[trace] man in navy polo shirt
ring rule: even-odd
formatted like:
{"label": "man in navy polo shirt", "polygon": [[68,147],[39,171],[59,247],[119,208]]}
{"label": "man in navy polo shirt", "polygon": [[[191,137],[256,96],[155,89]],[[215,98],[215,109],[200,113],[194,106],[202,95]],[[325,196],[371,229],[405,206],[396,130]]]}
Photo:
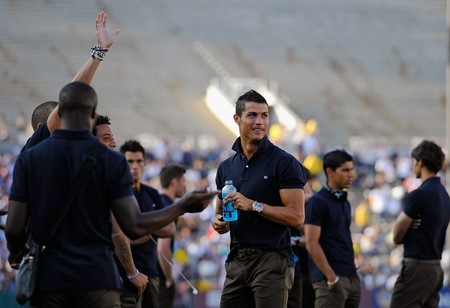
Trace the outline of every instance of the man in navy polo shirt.
{"label": "man in navy polo shirt", "polygon": [[[304,217],[304,186],[306,182],[304,167],[294,157],[271,143],[267,136],[269,125],[269,106],[264,97],[253,89],[239,97],[236,103],[236,112],[233,117],[239,128],[240,137],[236,140],[232,148],[237,153],[219,164],[216,179],[217,187],[222,188],[227,180],[232,180],[238,192],[227,195],[226,200],[217,199],[216,213],[211,222],[213,228],[220,234],[230,231],[230,252],[226,261],[226,275],[220,303],[222,308],[250,307],[287,307],[288,291],[292,287],[294,276],[294,262],[289,227],[302,228]],[[224,223],[222,215],[222,204],[230,201],[234,201],[234,208],[239,210],[238,221]]]}
{"label": "man in navy polo shirt", "polygon": [[[91,133],[97,102],[97,95],[89,85],[77,81],[67,85],[61,90],[59,98],[59,110],[62,122],[62,129],[56,130],[50,137],[20,154],[15,164],[5,233],[10,254],[8,258],[10,264],[17,263],[26,251],[27,231],[29,231],[37,243],[47,245],[40,259],[40,273],[35,291],[31,300],[32,307],[120,307],[120,282],[117,267],[113,258],[114,249],[111,237],[112,230],[111,215],[112,211],[124,233],[133,239],[145,236],[166,225],[185,212],[201,212],[218,192],[191,192],[171,207],[150,213],[141,213],[131,187],[132,180],[128,165],[123,155],[105,148],[86,177],[74,203],[51,239],[51,243],[46,242],[63,206],[68,206],[65,202],[67,194],[89,148],[98,141]],[[32,222],[31,230],[26,229],[29,218]]]}
{"label": "man in navy polo shirt", "polygon": [[[120,151],[125,157],[129,165],[133,180],[132,186],[134,194],[138,202],[141,212],[150,212],[162,209],[164,205],[159,192],[155,189],[141,182],[145,165],[145,150],[139,142],[135,140],[128,140],[120,147]],[[159,282],[158,259],[157,244],[150,234],[146,236],[131,242],[131,250],[135,266],[142,273],[148,276],[149,282],[142,295],[142,307],[151,308],[155,308],[159,307]],[[132,303],[137,290],[129,279],[130,278],[118,263],[120,273],[124,282],[121,296],[122,298],[122,307],[127,307],[130,302]],[[158,237],[170,237],[175,235],[175,224],[173,221],[152,234]]]}
{"label": "man in navy polo shirt", "polygon": [[307,202],[305,208],[305,228],[306,246],[312,260],[310,264],[310,277],[315,293],[315,308],[321,308],[336,307],[359,308],[361,286],[354,262],[354,252],[350,229],[351,219],[351,208],[347,196],[347,191],[352,182],[354,175],[353,157],[344,150],[335,150],[323,155],[323,168],[326,178],[326,182],[322,189],[313,195]]}
{"label": "man in navy polo shirt", "polygon": [[[444,274],[440,264],[448,225],[450,220],[450,201],[448,193],[437,174],[443,167],[445,156],[441,148],[432,141],[424,140],[412,150],[413,166],[413,171],[416,177],[421,179],[422,183],[419,188],[409,193],[405,199],[403,211],[399,215],[394,226],[394,243],[404,245],[404,256],[402,268],[395,284],[390,307],[438,307],[440,298],[439,293],[443,285]],[[419,225],[415,224],[415,220],[419,220]]]}

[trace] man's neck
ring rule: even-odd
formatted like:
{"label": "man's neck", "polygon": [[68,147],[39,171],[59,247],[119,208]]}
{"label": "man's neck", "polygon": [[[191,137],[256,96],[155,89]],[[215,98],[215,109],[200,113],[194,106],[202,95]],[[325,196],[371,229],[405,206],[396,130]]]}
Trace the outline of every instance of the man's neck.
{"label": "man's neck", "polygon": [[421,177],[420,177],[422,182],[423,182],[432,177],[436,177],[437,175],[437,174],[432,172],[425,168],[422,168],[421,173]]}
{"label": "man's neck", "polygon": [[241,139],[241,145],[244,155],[247,159],[248,160],[250,160],[253,155],[258,151],[260,144],[261,143],[257,143],[246,141],[248,140]]}
{"label": "man's neck", "polygon": [[140,191],[141,183],[140,181],[136,181],[138,182],[133,182],[132,187],[138,191]]}
{"label": "man's neck", "polygon": [[175,192],[173,190],[169,189],[164,189],[164,187],[161,191],[161,194],[163,194],[167,196],[173,201],[175,201],[176,197]]}
{"label": "man's neck", "polygon": [[61,123],[61,127],[62,129],[73,130],[91,130],[92,126],[92,119],[91,119],[87,117],[83,114],[77,113],[72,113],[74,114],[69,114],[62,118]]}

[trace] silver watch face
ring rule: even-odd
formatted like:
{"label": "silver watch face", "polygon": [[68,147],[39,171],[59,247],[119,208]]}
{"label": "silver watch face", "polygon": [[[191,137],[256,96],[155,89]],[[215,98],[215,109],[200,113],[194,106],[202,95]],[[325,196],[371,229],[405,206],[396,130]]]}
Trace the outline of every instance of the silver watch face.
{"label": "silver watch face", "polygon": [[253,204],[253,211],[260,212],[263,210],[263,205],[260,203],[256,201]]}

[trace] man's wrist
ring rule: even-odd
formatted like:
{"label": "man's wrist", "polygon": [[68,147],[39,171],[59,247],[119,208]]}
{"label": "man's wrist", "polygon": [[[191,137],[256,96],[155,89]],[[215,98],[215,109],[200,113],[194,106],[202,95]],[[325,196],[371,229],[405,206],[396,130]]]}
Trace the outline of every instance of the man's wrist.
{"label": "man's wrist", "polygon": [[92,50],[91,57],[94,59],[98,59],[99,61],[103,61],[104,57],[105,57],[106,53],[109,49],[107,48],[103,48],[98,45],[96,45],[90,49]]}
{"label": "man's wrist", "polygon": [[263,204],[257,201],[254,201],[252,204],[252,210],[258,213],[262,212],[264,208]]}
{"label": "man's wrist", "polygon": [[136,270],[135,274],[131,275],[131,276],[127,274],[127,278],[130,280],[132,280],[136,278],[139,274],[140,273],[138,269],[136,267]]}
{"label": "man's wrist", "polygon": [[331,281],[327,280],[327,284],[328,286],[332,286],[336,284],[339,280],[339,276],[336,276],[336,279],[333,281]]}

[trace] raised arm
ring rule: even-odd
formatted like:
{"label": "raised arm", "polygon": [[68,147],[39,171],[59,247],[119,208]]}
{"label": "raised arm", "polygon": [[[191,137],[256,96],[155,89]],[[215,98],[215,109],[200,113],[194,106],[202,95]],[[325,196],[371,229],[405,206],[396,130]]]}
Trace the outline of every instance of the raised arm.
{"label": "raised arm", "polygon": [[[98,46],[104,49],[109,49],[113,44],[117,35],[119,34],[120,30],[116,29],[111,33],[109,32],[108,23],[108,14],[102,11],[98,13],[95,23],[96,35],[97,46]],[[72,82],[77,81],[83,82],[89,84],[91,83],[99,65],[102,60],[101,58],[91,55],[86,62],[78,72],[73,79]],[[51,133],[56,129],[61,127],[61,119],[58,113],[58,106],[52,112],[48,118],[47,123],[48,128]]]}
{"label": "raised arm", "polygon": [[[116,29],[111,33],[109,32],[108,23],[108,17],[107,13],[103,12],[98,13],[97,18],[95,22],[96,36],[97,46],[98,46],[104,49],[109,49],[113,44],[117,35],[119,34],[120,30]],[[72,81],[78,81],[90,84],[100,63],[102,60],[98,58],[91,56],[75,76]]]}

